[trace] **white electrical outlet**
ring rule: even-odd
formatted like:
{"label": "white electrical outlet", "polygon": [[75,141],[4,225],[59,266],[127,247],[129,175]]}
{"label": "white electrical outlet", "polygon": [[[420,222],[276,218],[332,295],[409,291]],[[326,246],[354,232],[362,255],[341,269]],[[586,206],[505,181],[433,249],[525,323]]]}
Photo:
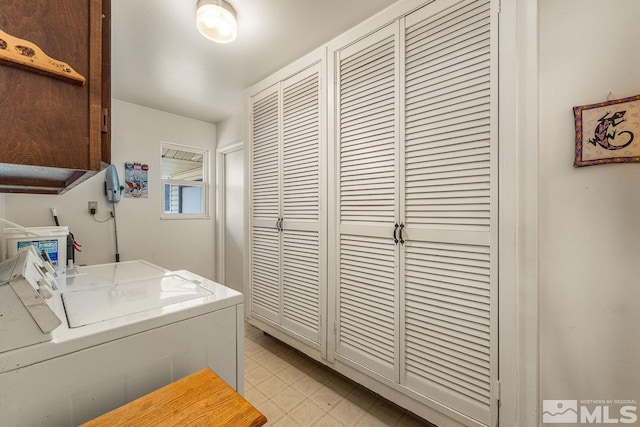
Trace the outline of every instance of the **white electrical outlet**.
{"label": "white electrical outlet", "polygon": [[89,201],[88,204],[88,210],[91,215],[95,215],[97,212],[97,201]]}

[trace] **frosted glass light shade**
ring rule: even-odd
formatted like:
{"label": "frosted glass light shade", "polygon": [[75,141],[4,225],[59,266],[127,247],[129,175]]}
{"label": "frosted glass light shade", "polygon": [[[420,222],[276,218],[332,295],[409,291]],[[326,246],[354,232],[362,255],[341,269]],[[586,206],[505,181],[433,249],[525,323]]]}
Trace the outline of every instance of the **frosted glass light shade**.
{"label": "frosted glass light shade", "polygon": [[237,35],[237,31],[236,12],[230,4],[223,0],[198,0],[197,4],[196,21],[196,26],[202,35],[211,40],[220,43],[229,43],[236,39]]}

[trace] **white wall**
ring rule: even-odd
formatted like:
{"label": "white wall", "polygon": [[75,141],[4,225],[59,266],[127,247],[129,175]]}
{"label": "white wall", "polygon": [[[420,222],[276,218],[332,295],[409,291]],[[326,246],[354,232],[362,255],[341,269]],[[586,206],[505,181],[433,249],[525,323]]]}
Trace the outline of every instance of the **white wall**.
{"label": "white wall", "polygon": [[215,124],[216,125],[217,139],[217,148],[240,141],[244,141],[245,125],[246,127],[245,116],[246,118],[244,111]]}
{"label": "white wall", "polygon": [[[112,163],[116,165],[121,181],[124,181],[124,165],[125,161],[147,163],[149,167],[149,197],[145,199],[123,198],[116,208],[120,261],[144,259],[170,269],[186,269],[209,278],[214,278],[215,238],[215,182],[215,155],[216,127],[212,124],[112,99]],[[62,225],[68,225],[82,246],[83,253],[77,253],[76,263],[87,264],[114,262],[115,250],[113,220],[102,224],[94,221],[88,213],[87,204],[89,200],[98,201],[98,219],[107,219],[112,206],[106,204],[103,188],[104,171],[60,196],[6,194],[5,199],[5,218],[25,226],[54,225],[49,209],[55,206]],[[161,220],[162,196],[160,161],[160,142],[168,142],[210,150],[210,176],[209,219],[185,220]]]}
{"label": "white wall", "polygon": [[574,141],[573,106],[605,101],[610,91],[617,99],[640,94],[640,51],[637,46],[640,35],[640,3],[636,0],[539,0],[539,16],[540,68],[539,126],[540,326],[540,399],[634,399],[640,402],[639,336],[640,308],[640,164],[602,165],[573,169]]}
{"label": "white wall", "polygon": [[[224,191],[225,219],[224,240],[224,265],[222,269],[224,276],[223,283],[227,286],[240,292],[244,292],[244,219],[244,150],[235,150],[224,155],[224,181],[225,187]],[[220,249],[217,255],[222,256]]]}
{"label": "white wall", "polygon": [[[0,218],[5,218],[5,196],[4,194],[0,194]],[[0,259],[5,259],[5,254],[6,250],[5,245],[1,244],[0,245]],[[0,232],[5,229],[4,228],[5,224],[0,222]]]}

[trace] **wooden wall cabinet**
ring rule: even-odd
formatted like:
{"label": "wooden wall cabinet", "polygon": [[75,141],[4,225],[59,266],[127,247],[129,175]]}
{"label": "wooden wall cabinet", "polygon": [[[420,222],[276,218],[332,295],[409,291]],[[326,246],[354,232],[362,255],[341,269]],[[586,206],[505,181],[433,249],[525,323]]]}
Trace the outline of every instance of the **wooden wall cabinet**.
{"label": "wooden wall cabinet", "polygon": [[26,2],[19,0],[5,0],[0,11],[0,29],[9,35],[34,43],[49,57],[65,62],[86,79],[85,85],[79,85],[5,62],[0,62],[0,192],[51,194],[60,194],[94,175],[110,162],[110,0],[58,0],[54,2]]}

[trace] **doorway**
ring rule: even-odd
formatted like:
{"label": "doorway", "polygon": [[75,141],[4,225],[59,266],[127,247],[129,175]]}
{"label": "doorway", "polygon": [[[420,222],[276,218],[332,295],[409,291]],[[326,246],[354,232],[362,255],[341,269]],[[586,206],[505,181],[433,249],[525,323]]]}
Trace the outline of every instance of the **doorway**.
{"label": "doorway", "polygon": [[243,142],[240,142],[224,146],[217,149],[218,197],[218,256],[217,281],[239,292],[244,292],[244,229],[243,225],[244,197],[244,157]]}

